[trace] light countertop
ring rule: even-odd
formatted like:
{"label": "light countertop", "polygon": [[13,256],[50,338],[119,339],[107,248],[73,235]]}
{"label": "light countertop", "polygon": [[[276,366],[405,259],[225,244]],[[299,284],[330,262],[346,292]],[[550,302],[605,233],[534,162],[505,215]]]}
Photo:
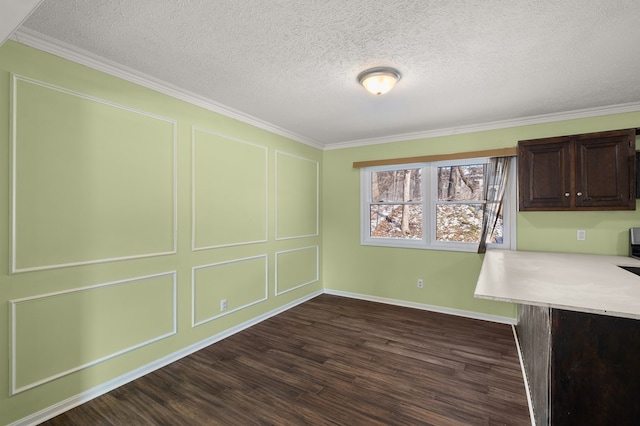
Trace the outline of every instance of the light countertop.
{"label": "light countertop", "polygon": [[640,277],[617,266],[619,265],[640,267],[640,260],[621,256],[494,250],[486,252],[474,295],[479,298],[602,314],[621,317],[640,319]]}

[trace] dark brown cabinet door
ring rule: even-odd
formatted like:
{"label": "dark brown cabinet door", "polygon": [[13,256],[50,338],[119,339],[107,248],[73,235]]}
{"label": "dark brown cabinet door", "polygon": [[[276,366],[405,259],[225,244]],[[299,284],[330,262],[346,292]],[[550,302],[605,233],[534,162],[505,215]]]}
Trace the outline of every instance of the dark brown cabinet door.
{"label": "dark brown cabinet door", "polygon": [[635,138],[635,131],[621,131],[619,135],[609,134],[605,137],[596,136],[592,137],[577,138],[575,142],[576,158],[576,207],[601,207],[609,209],[635,209],[635,176],[634,172]]}
{"label": "dark brown cabinet door", "polygon": [[519,211],[556,210],[635,210],[635,129],[629,129],[578,135],[522,141],[518,144],[519,190]]}
{"label": "dark brown cabinet door", "polygon": [[631,319],[553,309],[552,313],[551,346],[551,425],[614,425],[619,426],[640,424],[640,359],[640,321]]}
{"label": "dark brown cabinet door", "polygon": [[570,162],[571,154],[570,145],[562,138],[546,140],[544,144],[537,141],[524,141],[519,143],[518,152],[518,163],[520,190],[519,195],[520,210],[535,210],[568,209],[571,201]]}

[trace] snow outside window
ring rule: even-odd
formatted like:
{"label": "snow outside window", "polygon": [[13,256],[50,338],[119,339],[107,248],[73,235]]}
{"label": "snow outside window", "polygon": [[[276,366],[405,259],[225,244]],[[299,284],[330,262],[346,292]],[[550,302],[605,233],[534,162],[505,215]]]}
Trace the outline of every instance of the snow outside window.
{"label": "snow outside window", "polygon": [[[482,225],[482,214],[485,197],[484,180],[488,159],[481,158],[432,163],[408,164],[365,168],[361,169],[361,244],[368,245],[464,251],[477,251]],[[513,166],[496,231],[490,237],[488,248],[515,248],[515,171]]]}

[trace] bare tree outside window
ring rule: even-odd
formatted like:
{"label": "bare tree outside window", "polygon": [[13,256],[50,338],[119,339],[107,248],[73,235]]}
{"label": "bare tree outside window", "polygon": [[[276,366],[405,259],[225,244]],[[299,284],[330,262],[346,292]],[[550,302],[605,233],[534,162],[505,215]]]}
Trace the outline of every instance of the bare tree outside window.
{"label": "bare tree outside window", "polygon": [[[482,234],[483,218],[486,202],[485,197],[496,189],[485,188],[487,165],[482,158],[474,161],[458,161],[450,163],[428,163],[395,168],[388,167],[364,171],[363,183],[369,186],[363,199],[363,244],[409,247],[418,247],[422,245],[439,249],[465,250],[473,244],[478,244]],[[503,244],[503,219],[501,211],[497,220],[497,225],[487,242]]]}
{"label": "bare tree outside window", "polygon": [[371,180],[370,231],[372,237],[383,238],[394,238],[417,239],[422,238],[422,168],[373,172],[371,174]]}
{"label": "bare tree outside window", "polygon": [[[467,165],[438,167],[438,197],[436,205],[436,240],[445,241],[475,243],[479,242],[482,228],[482,209],[484,202],[484,187],[485,165],[481,164]],[[498,237],[502,235],[502,227],[500,222],[497,231],[492,238],[492,242],[496,242]]]}

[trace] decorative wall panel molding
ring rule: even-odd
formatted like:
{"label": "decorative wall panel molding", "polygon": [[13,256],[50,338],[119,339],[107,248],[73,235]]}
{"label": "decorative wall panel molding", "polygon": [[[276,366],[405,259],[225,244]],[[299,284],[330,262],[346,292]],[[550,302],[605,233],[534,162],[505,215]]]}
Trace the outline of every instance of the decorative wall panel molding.
{"label": "decorative wall panel molding", "polygon": [[319,162],[282,151],[276,151],[276,240],[281,240],[317,236],[318,232],[319,212]]}
{"label": "decorative wall panel molding", "polygon": [[138,277],[52,293],[10,300],[10,350],[11,394],[16,394],[140,348],[175,334],[177,330],[176,271]]}
{"label": "decorative wall panel molding", "polygon": [[263,255],[256,256],[195,267],[192,270],[192,326],[195,327],[240,310],[264,301],[268,299],[268,255]]}
{"label": "decorative wall panel molding", "polygon": [[323,290],[318,290],[279,307],[222,331],[156,360],[85,391],[80,392],[65,400],[34,413],[11,424],[13,426],[30,426],[42,423],[77,406],[109,392],[132,381],[181,359],[185,357],[264,321],[316,297],[322,294]]}
{"label": "decorative wall panel molding", "polygon": [[275,281],[275,292],[276,296],[280,295],[315,282],[319,280],[319,253],[318,246],[312,246],[284,251],[276,252]]}
{"label": "decorative wall panel molding", "polygon": [[176,121],[19,75],[12,75],[11,156],[11,273],[22,272],[176,253],[177,216],[176,211]]}
{"label": "decorative wall panel molding", "polygon": [[268,198],[267,147],[248,142],[209,130],[193,127],[192,132],[192,251],[263,242],[267,242],[267,202]]}

